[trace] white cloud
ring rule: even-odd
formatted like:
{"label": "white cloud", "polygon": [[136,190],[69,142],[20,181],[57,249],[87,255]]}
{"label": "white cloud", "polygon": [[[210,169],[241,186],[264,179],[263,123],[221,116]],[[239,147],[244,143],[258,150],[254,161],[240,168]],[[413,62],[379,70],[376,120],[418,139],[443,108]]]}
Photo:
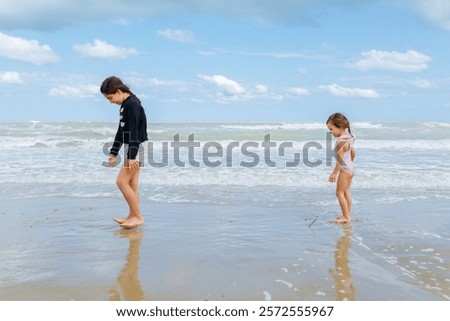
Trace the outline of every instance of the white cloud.
{"label": "white cloud", "polygon": [[432,58],[419,52],[412,50],[402,53],[395,51],[389,52],[387,51],[372,50],[362,53],[363,58],[356,62],[347,66],[362,70],[379,69],[400,71],[407,72],[416,72],[424,70],[428,68],[428,63],[431,62]]}
{"label": "white cloud", "polygon": [[253,88],[248,90],[241,85],[237,82],[222,75],[207,76],[205,75],[198,75],[199,78],[203,80],[212,85],[213,89],[214,89],[216,98],[219,103],[226,103],[232,101],[239,101],[262,100],[272,100],[279,101],[284,99],[284,97],[274,92],[270,91],[268,86],[263,84],[257,84],[249,88]]}
{"label": "white cloud", "polygon": [[0,32],[0,57],[3,57],[16,60],[28,62],[39,65],[58,62],[59,58],[53,51],[50,46],[46,45],[42,45],[36,40],[30,40],[18,37],[9,36]]}
{"label": "white cloud", "polygon": [[437,88],[437,86],[433,83],[429,81],[424,79],[417,78],[411,83],[416,87],[422,89],[428,89]]}
{"label": "white cloud", "polygon": [[22,79],[21,78],[19,73],[15,71],[6,71],[8,72],[4,72],[0,73],[0,83],[9,84],[20,84],[24,83]]}
{"label": "white cloud", "polygon": [[329,58],[325,55],[316,53],[309,51],[300,52],[284,51],[272,51],[274,52],[266,51],[256,51],[230,50],[221,48],[207,51],[199,51],[198,54],[206,56],[212,56],[222,54],[253,57],[265,57],[281,59],[295,59],[318,60],[324,60]]}
{"label": "white cloud", "polygon": [[205,103],[204,99],[192,97],[191,99],[190,97],[190,101],[191,101],[197,104],[201,104]]}
{"label": "white cloud", "polygon": [[407,7],[414,9],[418,14],[421,17],[433,25],[450,30],[450,2],[447,0],[429,0],[425,1],[421,0],[396,0],[400,3]]}
{"label": "white cloud", "polygon": [[171,29],[167,29],[165,30],[160,30],[157,32],[157,36],[162,37],[163,37],[172,41],[183,43],[191,43],[195,42],[195,37],[193,33],[191,31],[185,30],[176,29],[176,30]]}
{"label": "white cloud", "polygon": [[347,97],[352,97],[373,98],[378,98],[380,95],[373,89],[350,88],[343,87],[336,84],[331,84],[333,85],[320,86],[319,88],[326,91],[330,94],[334,96]]}
{"label": "white cloud", "polygon": [[255,92],[258,94],[265,94],[269,92],[268,86],[263,84],[259,84],[255,85]]}
{"label": "white cloud", "polygon": [[[132,19],[136,17],[149,17],[185,14],[191,15],[214,14],[251,21],[261,25],[274,24],[317,25],[318,18],[330,11],[342,8],[352,10],[372,4],[375,0],[283,0],[283,6],[272,0],[246,1],[236,0],[221,1],[201,0],[192,0],[188,1],[174,0],[133,1],[130,5],[128,1],[118,0],[77,1],[69,0],[2,0],[0,7],[0,29],[57,29],[79,24],[109,20],[122,21],[124,16]],[[404,7],[416,11],[419,16],[435,26],[450,29],[450,2],[445,0],[390,0],[389,4],[399,4]]]}
{"label": "white cloud", "polygon": [[222,75],[207,76],[205,75],[198,75],[198,77],[212,84],[224,94],[233,96],[236,95],[242,95],[246,93],[246,91],[240,84],[233,80],[229,79]]}
{"label": "white cloud", "polygon": [[311,25],[316,24],[317,18],[328,11],[338,8],[353,8],[366,5],[368,1],[356,0],[340,0],[338,4],[335,0],[283,0],[283,4],[272,0],[247,1],[235,0],[220,1],[202,0],[192,0],[188,1],[176,0],[131,1],[115,0],[80,1],[66,0],[2,0],[0,14],[0,29],[18,29],[22,28],[43,29],[56,29],[79,24],[109,20],[115,20],[125,17],[149,17],[173,15],[219,15],[253,22],[264,25],[276,23],[287,24],[296,24]]}
{"label": "white cloud", "polygon": [[293,88],[288,88],[287,92],[292,95],[297,96],[306,96],[310,94],[309,90],[304,88],[298,87],[291,87]]}
{"label": "white cloud", "polygon": [[119,25],[125,26],[129,26],[130,24],[129,20],[125,18],[122,17],[117,19],[113,22]]}
{"label": "white cloud", "polygon": [[275,92],[271,91],[267,85],[262,84],[258,84],[254,86],[254,91],[246,94],[245,97],[248,100],[269,100],[280,101],[284,99],[285,98],[281,95]]}
{"label": "white cloud", "polygon": [[63,85],[57,86],[59,87],[54,87],[49,90],[49,96],[59,96],[69,98],[88,98],[93,97],[100,94],[99,87],[98,85],[91,84],[89,85],[71,86]]}
{"label": "white cloud", "polygon": [[201,50],[197,52],[199,55],[206,56],[216,56],[218,53],[216,51],[208,50]]}
{"label": "white cloud", "polygon": [[124,59],[133,56],[138,55],[139,52],[133,48],[124,48],[109,44],[106,42],[101,40],[95,39],[93,43],[75,44],[73,47],[74,50],[79,53],[83,56],[88,57],[108,59]]}
{"label": "white cloud", "polygon": [[143,76],[138,73],[126,73],[125,77],[132,87],[141,87],[150,88],[154,91],[167,90],[173,90],[179,93],[186,92],[190,90],[191,85],[186,82],[178,80],[167,80]]}

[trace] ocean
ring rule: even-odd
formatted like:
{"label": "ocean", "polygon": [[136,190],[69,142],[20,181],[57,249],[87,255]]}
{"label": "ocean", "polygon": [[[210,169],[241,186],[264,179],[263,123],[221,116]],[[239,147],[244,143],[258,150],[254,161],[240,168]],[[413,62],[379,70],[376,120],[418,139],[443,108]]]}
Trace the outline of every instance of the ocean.
{"label": "ocean", "polygon": [[[335,187],[326,180],[332,169],[331,165],[334,143],[322,122],[257,123],[150,123],[148,127],[150,141],[143,144],[141,184],[142,198],[157,202],[190,202],[231,204],[245,202],[281,203],[287,206],[296,206],[300,203],[307,203],[308,199],[290,196],[306,191],[331,191],[323,196],[323,200],[333,200],[332,192]],[[81,122],[51,123],[35,122],[0,123],[0,134],[3,165],[0,169],[2,192],[18,198],[46,196],[100,197],[121,197],[114,185],[118,169],[105,166],[105,161],[117,127],[117,123]],[[450,123],[432,122],[409,122],[399,123],[377,122],[355,122],[352,129],[357,138],[355,147],[357,152],[355,163],[356,173],[352,189],[371,192],[377,189],[382,197],[375,202],[390,202],[411,197],[450,197]]]}

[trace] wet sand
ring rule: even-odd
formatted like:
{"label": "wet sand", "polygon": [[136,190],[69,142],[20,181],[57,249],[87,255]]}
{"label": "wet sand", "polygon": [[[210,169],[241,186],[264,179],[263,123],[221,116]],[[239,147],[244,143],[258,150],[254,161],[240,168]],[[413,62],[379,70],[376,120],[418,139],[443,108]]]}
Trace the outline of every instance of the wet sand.
{"label": "wet sand", "polygon": [[441,199],[431,203],[419,199],[368,206],[362,202],[356,205],[358,212],[352,224],[338,225],[329,223],[338,212],[325,210],[316,203],[310,207],[254,206],[239,205],[171,204],[146,201],[141,204],[147,223],[136,230],[122,230],[111,219],[118,215],[117,211],[126,209],[122,199],[106,198],[50,198],[2,199],[0,234],[0,300],[267,300],[450,300],[450,233],[448,227],[448,215],[450,200]]}

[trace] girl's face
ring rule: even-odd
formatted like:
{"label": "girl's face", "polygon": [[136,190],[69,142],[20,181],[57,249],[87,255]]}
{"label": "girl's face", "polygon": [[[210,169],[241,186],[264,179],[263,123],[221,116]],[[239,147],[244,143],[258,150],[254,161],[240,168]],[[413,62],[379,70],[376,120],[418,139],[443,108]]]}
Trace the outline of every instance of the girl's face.
{"label": "girl's face", "polygon": [[117,92],[113,94],[103,94],[106,99],[110,101],[110,103],[120,105],[123,103],[124,99],[123,94],[125,93],[121,92],[123,91],[117,90]]}
{"label": "girl's face", "polygon": [[342,136],[345,132],[345,129],[343,129],[336,127],[332,122],[328,122],[330,123],[327,123],[327,127],[334,137],[338,137]]}

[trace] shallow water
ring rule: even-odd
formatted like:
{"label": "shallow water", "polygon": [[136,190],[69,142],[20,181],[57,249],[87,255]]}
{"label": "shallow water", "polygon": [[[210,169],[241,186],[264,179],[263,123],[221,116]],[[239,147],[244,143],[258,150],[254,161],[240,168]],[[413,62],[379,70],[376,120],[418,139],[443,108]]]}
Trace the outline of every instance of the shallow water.
{"label": "shallow water", "polygon": [[[290,207],[247,205],[162,204],[146,201],[141,205],[147,219],[144,227],[134,231],[122,231],[111,219],[118,210],[126,208],[121,200],[93,198],[30,198],[11,202],[3,211],[1,233],[2,254],[0,300],[278,300],[448,300],[450,296],[450,281],[448,277],[450,268],[449,233],[442,223],[449,201],[435,201],[431,207],[420,200],[384,205],[370,204],[361,201],[355,208],[354,222],[347,225],[331,224],[335,211],[324,211],[321,205]],[[429,224],[420,223],[418,209],[431,208]]]}

